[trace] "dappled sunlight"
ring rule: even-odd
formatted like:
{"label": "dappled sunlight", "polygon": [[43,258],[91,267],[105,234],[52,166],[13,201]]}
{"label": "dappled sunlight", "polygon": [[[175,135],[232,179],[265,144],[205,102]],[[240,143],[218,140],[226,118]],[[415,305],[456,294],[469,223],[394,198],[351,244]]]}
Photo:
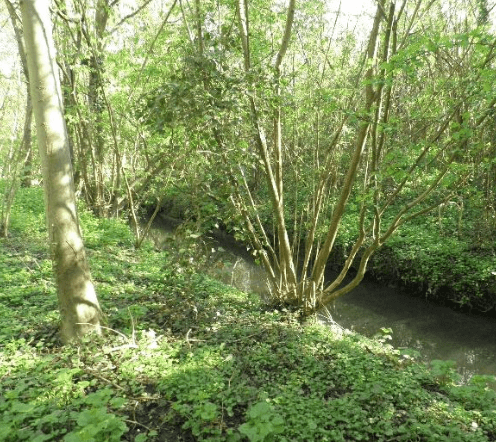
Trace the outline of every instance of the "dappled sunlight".
{"label": "dappled sunlight", "polygon": [[[412,358],[406,358],[379,339],[371,340],[351,332],[335,332],[312,319],[301,325],[297,314],[265,305],[258,294],[247,294],[200,273],[186,259],[178,264],[180,253],[172,242],[166,251],[157,251],[149,244],[139,251],[133,250],[131,240],[126,248],[113,240],[120,236],[117,226],[102,248],[95,239],[92,259],[98,258],[95,274],[107,317],[102,337],[87,336],[78,346],[61,347],[54,336],[57,314],[46,302],[54,299],[34,289],[21,311],[36,327],[24,339],[12,329],[8,316],[3,314],[2,332],[11,343],[3,346],[0,352],[0,385],[10,398],[0,404],[6,420],[0,420],[0,429],[24,431],[27,436],[43,430],[55,435],[67,430],[79,435],[90,430],[99,441],[119,440],[120,436],[133,438],[146,434],[152,440],[170,441],[212,438],[219,440],[260,432],[275,436],[281,434],[296,440],[338,440],[343,435],[369,439],[381,434],[422,438],[432,434],[446,434],[435,419],[448,419],[450,434],[471,435],[479,442],[491,415],[493,396],[486,392],[486,382],[467,385],[467,393],[457,390],[446,380],[455,375],[448,368],[439,366],[432,375]],[[479,404],[477,413],[460,405],[458,413],[448,413],[445,404],[454,401],[455,393],[464,398],[468,394]],[[22,272],[11,284],[4,301],[9,302],[17,287],[25,284],[30,272]],[[4,253],[3,259],[12,266],[23,266],[32,262],[17,255]],[[29,314],[33,310],[53,325],[45,329]],[[87,225],[98,231],[108,220],[95,220]],[[45,268],[34,266],[32,286]],[[427,422],[420,430],[414,425],[417,421]]]}
{"label": "dappled sunlight", "polygon": [[496,441],[496,204],[496,69],[495,7],[490,0],[392,1],[295,0],[215,2],[168,0],[82,1],[0,0],[0,41],[8,42],[0,57],[0,213],[0,441],[128,442],[376,442]]}

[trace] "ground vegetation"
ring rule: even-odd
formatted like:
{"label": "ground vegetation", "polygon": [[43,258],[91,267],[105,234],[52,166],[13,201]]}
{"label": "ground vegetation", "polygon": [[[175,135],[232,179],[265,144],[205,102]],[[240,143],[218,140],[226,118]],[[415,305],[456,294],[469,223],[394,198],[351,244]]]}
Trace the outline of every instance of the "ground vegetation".
{"label": "ground vegetation", "polygon": [[[451,305],[488,313],[496,308],[496,258],[495,39],[488,1],[401,2],[377,1],[362,15],[347,14],[341,2],[310,1],[281,3],[258,0],[153,1],[59,0],[51,2],[6,0],[0,4],[2,38],[10,28],[9,55],[0,44],[2,62],[19,50],[19,59],[9,71],[0,62],[0,140],[2,192],[0,274],[0,440],[122,441],[274,441],[305,440],[354,441],[496,441],[494,377],[475,376],[463,386],[449,361],[417,362],[412,354],[388,347],[386,329],[374,339],[318,324],[313,312],[357,285],[368,271],[376,278]],[[269,301],[224,285],[203,271],[209,260],[199,253],[201,233],[219,229],[240,241],[266,270],[271,288]],[[146,238],[153,217],[161,213],[188,221],[187,227],[159,251]],[[80,297],[64,298],[64,288],[74,284],[74,265],[87,286],[98,288],[91,296],[92,318],[67,322],[68,313],[82,311]],[[44,100],[57,115],[57,139],[44,138],[53,120],[40,121],[32,138],[30,103],[24,92],[29,79],[32,104],[39,115]],[[53,29],[57,53],[26,70],[23,50],[42,46]],[[33,37],[29,14],[21,21],[21,8],[38,4],[45,7],[43,37]],[[74,325],[102,330],[102,336],[83,336]],[[37,180],[45,186],[48,209],[44,212],[42,187],[26,188]],[[40,144],[40,161],[29,148],[31,138]],[[62,153],[51,172],[47,173],[53,152]],[[337,278],[325,279],[329,266],[337,270]],[[65,253],[67,266],[51,257]],[[63,347],[59,329],[66,340],[79,339]],[[72,228],[68,238],[59,222]],[[38,87],[51,78],[55,83],[49,87]],[[83,247],[77,205],[87,252]],[[48,74],[36,78],[45,64]],[[85,253],[93,271],[90,279]]]}
{"label": "ground vegetation", "polygon": [[241,292],[199,272],[201,257],[184,240],[172,241],[161,252],[146,240],[137,252],[130,228],[118,220],[97,219],[87,208],[80,207],[88,253],[106,317],[103,337],[87,338],[75,345],[63,347],[58,334],[59,319],[52,273],[52,263],[46,251],[42,190],[21,189],[15,202],[10,237],[2,241],[0,259],[1,306],[0,325],[0,440],[9,442],[26,441],[299,441],[315,440],[326,441],[496,441],[496,396],[493,377],[474,376],[468,385],[460,385],[449,361],[434,361],[428,366],[388,346],[385,333],[372,340],[337,328],[327,328],[312,320],[302,324],[293,312],[276,309],[262,302],[258,295]]}

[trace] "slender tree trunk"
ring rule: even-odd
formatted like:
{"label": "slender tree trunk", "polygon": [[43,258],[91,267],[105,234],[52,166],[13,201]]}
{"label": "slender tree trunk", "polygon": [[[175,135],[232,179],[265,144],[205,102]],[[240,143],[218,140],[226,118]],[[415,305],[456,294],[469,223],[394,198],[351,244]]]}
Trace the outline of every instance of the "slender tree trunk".
{"label": "slender tree trunk", "polygon": [[59,305],[62,321],[61,333],[64,341],[68,342],[90,331],[100,332],[100,318],[101,312],[89,271],[77,215],[73,181],[73,176],[67,131],[63,114],[62,96],[55,55],[49,6],[47,0],[21,0],[22,17],[28,64],[30,87],[37,130],[38,144],[43,171],[49,240],[56,277]]}
{"label": "slender tree trunk", "polygon": [[95,209],[100,217],[108,215],[108,208],[105,200],[104,187],[105,143],[103,124],[104,100],[102,96],[103,74],[103,68],[104,60],[103,56],[104,40],[104,36],[109,14],[110,7],[107,0],[98,0],[96,6],[94,22],[93,38],[87,38],[87,42],[92,52],[89,61],[90,73],[88,87],[88,94],[89,106],[93,120],[93,142],[95,150],[96,163],[95,163],[96,173],[94,203]]}
{"label": "slender tree trunk", "polygon": [[23,72],[27,81],[27,100],[23,138],[21,147],[26,153],[25,159],[23,163],[23,169],[21,179],[22,186],[27,187],[31,187],[32,177],[32,159],[33,161],[32,150],[31,123],[32,121],[32,106],[29,94],[29,80],[26,56],[25,51],[20,20],[13,4],[10,0],[5,0],[5,4],[6,4],[14,31],[22,66]]}
{"label": "slender tree trunk", "polygon": [[25,169],[32,157],[31,140],[32,104],[30,95],[28,90],[26,101],[26,106],[24,126],[23,137],[16,152],[10,158],[10,171],[3,198],[0,216],[0,236],[5,238],[9,236],[10,218],[12,208],[17,191],[21,182],[19,178],[22,173],[23,175],[22,179],[30,182],[28,188],[31,184],[31,174],[24,174]]}
{"label": "slender tree trunk", "polygon": [[[285,221],[283,194],[282,162],[283,164],[281,125],[281,109],[279,103],[274,110],[274,144],[272,152],[270,151],[260,119],[254,94],[250,94],[250,100],[252,119],[256,132],[256,142],[265,173],[275,220],[275,225],[277,245],[277,254],[273,254],[274,261],[270,266],[276,267],[279,281],[274,281],[278,292],[285,293],[280,297],[287,299],[296,298],[296,287],[297,279],[296,268]],[[280,95],[279,81],[281,64],[286,53],[290,40],[295,10],[295,0],[290,0],[287,11],[285,28],[280,47],[273,64],[276,75],[276,85],[275,94]],[[237,4],[237,16],[244,57],[244,67],[247,73],[249,72],[251,55],[250,50],[248,6],[246,0],[239,0]]]}
{"label": "slender tree trunk", "polygon": [[[31,96],[29,92],[29,83],[27,86],[25,122],[24,123],[23,138],[21,144],[21,148],[25,155],[23,163],[23,168],[21,172],[21,185],[24,187],[31,187],[32,183],[33,173],[32,175],[33,160],[32,137],[32,124],[33,108]],[[27,72],[27,65],[26,67],[26,74]]]}
{"label": "slender tree trunk", "polygon": [[28,84],[29,80],[28,73],[26,56],[22,34],[22,27],[14,5],[10,0],[5,0],[6,5],[15,35],[21,62],[23,73],[26,79],[27,94],[23,136],[18,148],[12,155],[9,155],[9,167],[10,171],[7,182],[3,198],[0,219],[0,235],[4,237],[8,237],[11,211],[17,190],[21,181],[23,186],[28,187],[31,185],[32,143],[31,131],[32,115],[32,104]]}

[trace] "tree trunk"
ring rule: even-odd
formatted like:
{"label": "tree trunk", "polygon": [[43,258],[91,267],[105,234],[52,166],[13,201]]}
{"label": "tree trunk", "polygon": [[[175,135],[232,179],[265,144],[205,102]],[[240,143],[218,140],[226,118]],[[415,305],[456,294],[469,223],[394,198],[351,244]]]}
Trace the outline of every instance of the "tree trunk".
{"label": "tree trunk", "polygon": [[[19,184],[25,180],[29,182],[28,188],[31,184],[31,173],[25,173],[28,164],[30,167],[32,157],[31,138],[32,106],[31,98],[28,91],[27,95],[23,137],[16,152],[15,151],[11,157],[10,154],[7,160],[9,164],[10,173],[6,182],[6,186],[3,198],[0,216],[0,236],[7,238],[9,234],[10,218],[12,208]],[[20,183],[19,177],[22,173],[22,179]]]}
{"label": "tree trunk", "polygon": [[104,43],[104,36],[109,15],[110,7],[108,0],[98,0],[96,5],[93,34],[94,39],[87,36],[87,43],[91,52],[89,63],[90,72],[88,86],[88,102],[93,125],[92,129],[94,152],[96,160],[94,164],[96,171],[95,188],[93,208],[99,217],[107,216],[110,212],[105,200],[104,189],[105,144],[103,116],[104,108],[104,99],[102,96],[103,74],[104,59],[103,55]]}
{"label": "tree trunk", "polygon": [[[32,180],[32,142],[31,131],[32,109],[31,100],[29,94],[29,90],[26,91],[28,96],[27,100],[23,138],[21,146],[27,153],[23,165],[21,181],[23,187],[30,187]],[[21,27],[20,19],[11,0],[4,0],[8,11],[15,35],[23,72],[27,81],[27,89],[29,89],[28,83],[29,83],[27,63]]]}
{"label": "tree trunk", "polygon": [[28,64],[30,87],[37,130],[37,139],[43,171],[49,240],[55,271],[59,305],[62,321],[61,335],[66,343],[90,331],[100,332],[100,320],[101,312],[89,271],[77,215],[68,138],[63,114],[62,97],[53,41],[49,4],[46,0],[21,0],[22,17]]}

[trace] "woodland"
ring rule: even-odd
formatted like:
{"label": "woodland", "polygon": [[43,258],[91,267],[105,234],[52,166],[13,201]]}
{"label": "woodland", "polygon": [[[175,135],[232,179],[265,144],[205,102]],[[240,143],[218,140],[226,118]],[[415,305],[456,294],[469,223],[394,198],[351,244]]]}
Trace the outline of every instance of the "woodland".
{"label": "woodland", "polygon": [[[372,340],[343,329],[322,327],[314,314],[354,289],[367,276],[413,294],[473,314],[496,315],[496,10],[490,0],[421,0],[348,2],[315,0],[276,2],[255,0],[2,0],[0,7],[0,392],[0,440],[135,441],[496,441],[495,377],[476,375],[463,385],[449,360],[422,364],[411,351],[390,347],[385,329]],[[266,272],[269,291],[265,297],[226,286],[205,270],[212,266],[200,252],[202,236],[219,231],[240,243]],[[165,215],[181,224],[166,249],[158,249],[148,237],[154,220]]]}

